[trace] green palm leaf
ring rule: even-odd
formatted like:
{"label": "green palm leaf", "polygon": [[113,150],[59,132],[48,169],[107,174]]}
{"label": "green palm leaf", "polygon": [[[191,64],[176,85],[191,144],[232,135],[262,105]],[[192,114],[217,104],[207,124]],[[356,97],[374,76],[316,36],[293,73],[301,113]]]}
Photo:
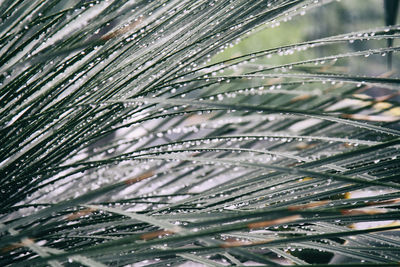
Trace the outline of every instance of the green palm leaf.
{"label": "green palm leaf", "polygon": [[[400,260],[399,215],[400,189],[398,172],[400,139],[398,94],[400,81],[395,72],[371,74],[352,68],[353,63],[368,65],[389,53],[396,59],[400,27],[396,25],[343,33],[280,46],[231,55],[224,51],[257,32],[263,32],[284,22],[297,19],[306,12],[320,12],[330,1],[299,0],[251,1],[194,1],[190,0],[140,1],[6,1],[0,1],[0,193],[0,266],[7,266],[160,266],[198,264],[202,266],[253,265],[377,266],[396,266]],[[368,92],[377,89],[384,96],[375,96]],[[364,45],[352,50],[352,43]]]}

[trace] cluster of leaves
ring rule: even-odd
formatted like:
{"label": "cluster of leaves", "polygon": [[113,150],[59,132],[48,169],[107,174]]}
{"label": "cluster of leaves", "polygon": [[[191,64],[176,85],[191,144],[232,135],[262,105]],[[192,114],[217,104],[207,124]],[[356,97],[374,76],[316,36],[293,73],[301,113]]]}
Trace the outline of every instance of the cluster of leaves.
{"label": "cluster of leaves", "polygon": [[[320,0],[237,0],[87,1],[1,0],[0,52],[0,180],[0,265],[36,266],[51,265],[121,266],[132,264],[163,266],[197,262],[207,266],[264,264],[274,266],[288,263],[300,265],[332,263],[341,266],[395,266],[400,261],[398,228],[400,189],[398,170],[400,141],[398,92],[400,81],[390,73],[375,77],[350,74],[345,64],[353,60],[366,61],[397,52],[400,47],[385,44],[400,37],[400,26],[390,26],[335,36],[263,50],[213,63],[211,58],[255,30],[272,26],[329,2]],[[306,53],[320,47],[340,47],[343,52],[313,57],[301,61],[291,60],[294,54]],[[376,47],[356,51],[346,50],[348,42],[366,42]],[[366,99],[365,91],[378,88],[385,96]],[[269,65],[269,57],[289,58],[289,63]]]}

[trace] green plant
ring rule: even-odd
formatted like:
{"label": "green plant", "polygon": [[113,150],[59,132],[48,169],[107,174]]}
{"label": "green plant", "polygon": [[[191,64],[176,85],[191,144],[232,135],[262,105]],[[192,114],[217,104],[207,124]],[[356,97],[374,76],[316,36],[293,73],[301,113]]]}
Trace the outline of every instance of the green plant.
{"label": "green plant", "polygon": [[[400,135],[397,97],[400,80],[390,75],[366,76],[351,72],[346,66],[355,61],[370,64],[376,58],[399,50],[398,46],[386,47],[386,41],[398,39],[400,27],[391,26],[339,35],[260,51],[210,63],[212,57],[248,34],[323,5],[331,1],[224,1],[183,0],[177,1],[1,1],[0,50],[1,86],[0,90],[1,242],[0,265],[36,266],[49,265],[122,266],[128,264],[159,266],[178,265],[189,261],[211,266],[264,264],[273,266],[289,263],[299,265],[315,264],[320,267],[328,263],[339,266],[396,266],[400,259],[398,224],[385,222],[399,219],[399,156]],[[360,99],[360,94],[372,87],[389,93],[380,98]],[[356,51],[348,50],[348,42],[367,43],[370,47]],[[311,52],[324,47],[336,53],[317,56]],[[269,56],[281,57],[284,63],[269,65]],[[296,61],[291,55],[302,53],[307,59]],[[380,222],[378,228],[364,224]]]}

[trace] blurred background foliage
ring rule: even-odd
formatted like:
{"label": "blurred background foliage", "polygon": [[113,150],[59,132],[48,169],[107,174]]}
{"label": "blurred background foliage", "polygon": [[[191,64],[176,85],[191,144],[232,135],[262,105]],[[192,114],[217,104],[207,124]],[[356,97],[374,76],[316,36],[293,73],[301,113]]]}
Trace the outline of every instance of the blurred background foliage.
{"label": "blurred background foliage", "polygon": [[[293,19],[282,22],[272,27],[255,29],[253,33],[225,51],[213,57],[212,62],[218,62],[218,61],[251,53],[265,49],[267,47],[277,47],[300,42],[317,39],[349,32],[354,32],[369,28],[373,29],[381,26],[385,24],[384,4],[384,0],[344,0],[340,1],[333,1],[316,9],[310,9]],[[348,42],[347,47],[342,45],[337,45],[322,46],[293,54],[291,57],[285,55],[284,57],[276,55],[261,63],[273,65],[308,59],[311,57],[319,57],[327,54],[340,53],[348,51],[357,51],[382,47],[382,43],[386,43],[386,40],[379,40],[371,42],[360,41]],[[341,64],[349,72],[368,75],[379,75],[387,71],[387,56],[383,57],[379,55],[371,55],[371,59],[366,65],[364,60],[357,60],[345,58]],[[393,61],[395,70],[400,68],[399,55],[395,52]],[[399,41],[394,40],[393,46]]]}

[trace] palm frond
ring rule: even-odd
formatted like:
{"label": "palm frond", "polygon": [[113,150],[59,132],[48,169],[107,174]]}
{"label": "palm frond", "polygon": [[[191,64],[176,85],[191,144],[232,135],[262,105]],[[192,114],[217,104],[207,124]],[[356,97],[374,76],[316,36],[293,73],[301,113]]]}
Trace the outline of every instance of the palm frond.
{"label": "palm frond", "polygon": [[[400,35],[400,26],[395,25],[344,33],[216,59],[228,49],[247,37],[321,8],[332,1],[297,0],[251,1],[168,0],[164,1],[34,1],[0,1],[0,175],[1,206],[0,213],[1,266],[61,266],[65,265],[106,266],[165,266],[197,263],[204,266],[248,265],[263,264],[268,266],[291,265],[340,266],[397,266],[400,260],[399,215],[400,189],[398,172],[400,139],[399,95],[400,79],[393,72],[368,75],[351,67],[352,62],[367,65],[391,53],[394,60],[400,48],[394,45]],[[373,88],[384,94],[378,97],[367,93]],[[348,44],[363,43],[356,51]]]}

